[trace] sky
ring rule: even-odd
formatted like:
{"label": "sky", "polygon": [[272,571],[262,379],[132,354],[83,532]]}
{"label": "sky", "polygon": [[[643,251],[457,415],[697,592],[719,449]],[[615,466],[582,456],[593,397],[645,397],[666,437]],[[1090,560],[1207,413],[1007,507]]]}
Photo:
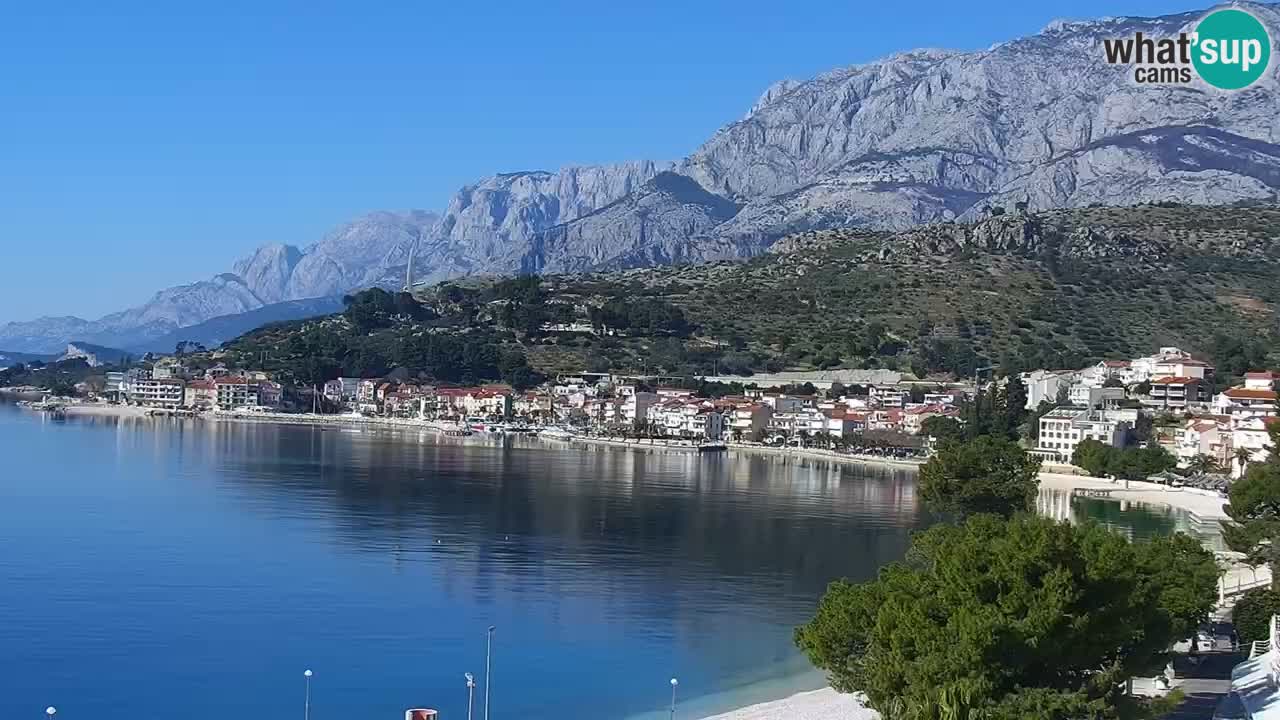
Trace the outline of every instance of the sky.
{"label": "sky", "polygon": [[769,84],[785,78],[798,79],[916,47],[975,49],[1038,31],[1053,19],[1162,14],[1208,6],[1155,0],[1055,2],[920,0],[900,3],[703,1],[480,3],[406,2],[251,2],[182,3],[0,2],[0,322],[69,313],[90,319],[146,301],[157,289],[214,276],[264,242],[307,245],[340,223],[372,209],[442,209],[457,187],[491,173],[635,159],[677,159],[689,153],[718,128],[741,117]]}

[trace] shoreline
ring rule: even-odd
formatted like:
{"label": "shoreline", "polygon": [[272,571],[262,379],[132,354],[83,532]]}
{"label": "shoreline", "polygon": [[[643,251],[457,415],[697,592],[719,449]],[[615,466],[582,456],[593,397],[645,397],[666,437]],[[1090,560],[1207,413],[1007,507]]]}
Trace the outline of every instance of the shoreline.
{"label": "shoreline", "polygon": [[[1215,522],[1227,518],[1222,509],[1227,499],[1213,492],[1189,488],[1177,488],[1145,481],[1118,481],[1085,475],[1070,465],[1049,465],[1039,473],[1040,486],[1061,490],[1082,489],[1108,491],[1108,495],[1098,499],[1160,505],[1188,513],[1198,522]],[[443,428],[434,422],[411,419],[332,415],[281,413],[205,413],[195,417],[204,420],[242,422],[263,422],[293,425],[320,425],[427,431],[443,434]],[[727,453],[824,461],[886,468],[917,469],[925,462],[919,459],[847,454],[818,448],[781,448],[750,444],[730,443],[726,449]],[[677,452],[682,453],[698,452],[698,446],[687,441],[630,440],[581,436],[565,439],[537,438],[549,444],[570,447],[596,446],[632,450]],[[108,416],[148,419],[149,408],[87,403],[64,406],[66,415]],[[484,432],[474,437],[489,437]]]}
{"label": "shoreline", "polygon": [[[1178,488],[1142,481],[1115,481],[1071,472],[1071,466],[1050,465],[1038,475],[1041,487],[1070,491],[1079,489],[1108,491],[1103,501],[1126,502],[1163,506],[1190,514],[1197,521],[1209,523],[1225,518],[1222,507],[1226,500],[1215,493],[1186,488]],[[829,687],[794,692],[792,687],[772,686],[771,690],[790,693],[784,696],[709,715],[700,715],[700,720],[770,720],[781,717],[799,720],[871,720],[879,715],[861,703],[858,695],[840,694]],[[203,420],[321,426],[359,427],[373,429],[430,431],[444,437],[444,429],[440,424],[415,419],[371,418],[356,416],[277,413],[205,413],[195,417]],[[895,469],[919,469],[924,460],[848,454],[814,448],[781,448],[742,444],[728,444],[726,452],[746,457],[754,455],[812,460]],[[575,436],[568,439],[537,438],[548,446],[573,447],[581,452],[592,446],[653,452],[698,453],[697,444],[614,439]],[[66,415],[152,419],[148,408],[88,403],[65,406]],[[768,697],[768,689],[758,687],[754,697]],[[491,434],[481,433],[473,437],[488,438]]]}

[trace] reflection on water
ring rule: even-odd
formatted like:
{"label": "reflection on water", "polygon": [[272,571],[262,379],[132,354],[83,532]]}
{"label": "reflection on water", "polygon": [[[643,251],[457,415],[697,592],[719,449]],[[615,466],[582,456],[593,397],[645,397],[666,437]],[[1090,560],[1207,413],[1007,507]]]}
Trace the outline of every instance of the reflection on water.
{"label": "reflection on water", "polygon": [[[709,455],[571,447],[535,440],[453,439],[417,432],[364,432],[244,423],[75,417],[58,422],[0,406],[0,449],[7,462],[0,489],[0,717],[21,717],[52,703],[63,711],[101,718],[152,717],[179,707],[186,718],[275,717],[299,710],[302,668],[313,667],[316,717],[392,718],[411,705],[437,706],[445,719],[464,716],[464,670],[482,674],[485,627],[497,625],[492,706],[496,717],[614,718],[657,711],[669,700],[668,678],[677,675],[687,717],[822,684],[790,643],[793,627],[807,618],[828,582],[841,576],[864,580],[905,552],[911,532],[927,522],[916,498],[913,471],[759,455]],[[1040,503],[1055,517],[1093,517],[1137,538],[1181,527],[1177,514],[1043,492]]]}
{"label": "reflection on water", "polygon": [[[6,586],[0,624],[0,677],[22,691],[0,693],[0,717],[45,703],[106,717],[138,717],[183,703],[186,716],[266,717],[294,711],[302,667],[315,668],[317,705],[335,717],[391,717],[408,705],[431,705],[457,717],[465,710],[462,672],[482,669],[484,628],[498,625],[493,707],[522,717],[619,717],[662,707],[675,674],[684,696],[736,701],[733,688],[806,671],[789,638],[832,578],[865,578],[904,553],[911,530],[923,524],[910,472],[757,456],[583,450],[532,440],[509,442],[253,424],[80,418],[54,423],[0,408],[0,446],[19,466],[0,483],[0,571]],[[796,682],[815,687],[822,679],[807,672]]]}
{"label": "reflection on water", "polygon": [[1042,488],[1037,499],[1037,510],[1042,514],[1061,520],[1068,520],[1074,523],[1089,519],[1134,541],[1139,541],[1155,536],[1183,532],[1193,536],[1215,551],[1226,550],[1218,521],[1202,521],[1193,513],[1163,505],[1080,497],[1072,497],[1070,490]]}

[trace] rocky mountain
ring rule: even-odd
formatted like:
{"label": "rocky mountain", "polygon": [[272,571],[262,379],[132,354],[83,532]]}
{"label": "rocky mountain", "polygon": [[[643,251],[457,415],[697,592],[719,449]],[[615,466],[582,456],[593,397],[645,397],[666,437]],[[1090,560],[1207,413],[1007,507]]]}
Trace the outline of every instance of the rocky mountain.
{"label": "rocky mountain", "polygon": [[[494,175],[458,190],[440,217],[425,212],[373,213],[346,224],[308,248],[266,245],[213,280],[163,291],[147,305],[90,322],[70,317],[0,326],[0,347],[32,351],[58,347],[73,337],[93,337],[120,347],[221,315],[288,300],[336,295],[367,285],[399,286],[412,249],[418,283],[474,274],[571,271],[756,255],[786,235],[839,227],[900,230],[928,222],[981,219],[994,207],[1045,209],[1167,201],[1217,205],[1241,200],[1275,202],[1280,186],[1279,62],[1248,90],[1223,93],[1196,82],[1182,87],[1133,83],[1130,68],[1104,64],[1102,40],[1133,35],[1168,36],[1193,27],[1205,10],[1168,16],[1053,23],[1037,34],[977,51],[917,50],[799,80],[785,80],[767,88],[743,118],[724,127],[684,159],[671,163],[647,161]],[[1280,5],[1238,2],[1280,36]]]}
{"label": "rocky mountain", "polygon": [[732,201],[708,192],[690,178],[665,170],[649,180],[634,192],[593,212],[534,235],[520,260],[519,271],[523,273],[563,273],[605,268],[622,268],[686,262],[738,256],[743,254],[730,246],[717,247],[708,243],[690,243],[689,239],[703,235],[736,215],[740,208]]}
{"label": "rocky mountain", "polygon": [[215,317],[200,323],[180,328],[130,347],[131,351],[137,354],[149,352],[166,353],[173,352],[178,342],[186,341],[200,344],[211,348],[256,328],[272,323],[309,318],[339,312],[344,306],[340,295],[300,300],[293,300],[270,304],[245,312]]}

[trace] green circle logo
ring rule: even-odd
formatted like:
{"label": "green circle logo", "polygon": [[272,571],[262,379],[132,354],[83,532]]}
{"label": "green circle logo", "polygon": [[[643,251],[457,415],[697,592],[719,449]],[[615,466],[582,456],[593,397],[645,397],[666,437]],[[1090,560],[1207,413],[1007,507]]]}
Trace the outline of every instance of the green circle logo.
{"label": "green circle logo", "polygon": [[1222,90],[1237,90],[1247,87],[1259,79],[1268,67],[1271,53],[1271,42],[1265,26],[1251,14],[1239,9],[1222,9],[1209,14],[1199,24],[1193,37],[1192,62],[1200,77],[1209,84]]}

